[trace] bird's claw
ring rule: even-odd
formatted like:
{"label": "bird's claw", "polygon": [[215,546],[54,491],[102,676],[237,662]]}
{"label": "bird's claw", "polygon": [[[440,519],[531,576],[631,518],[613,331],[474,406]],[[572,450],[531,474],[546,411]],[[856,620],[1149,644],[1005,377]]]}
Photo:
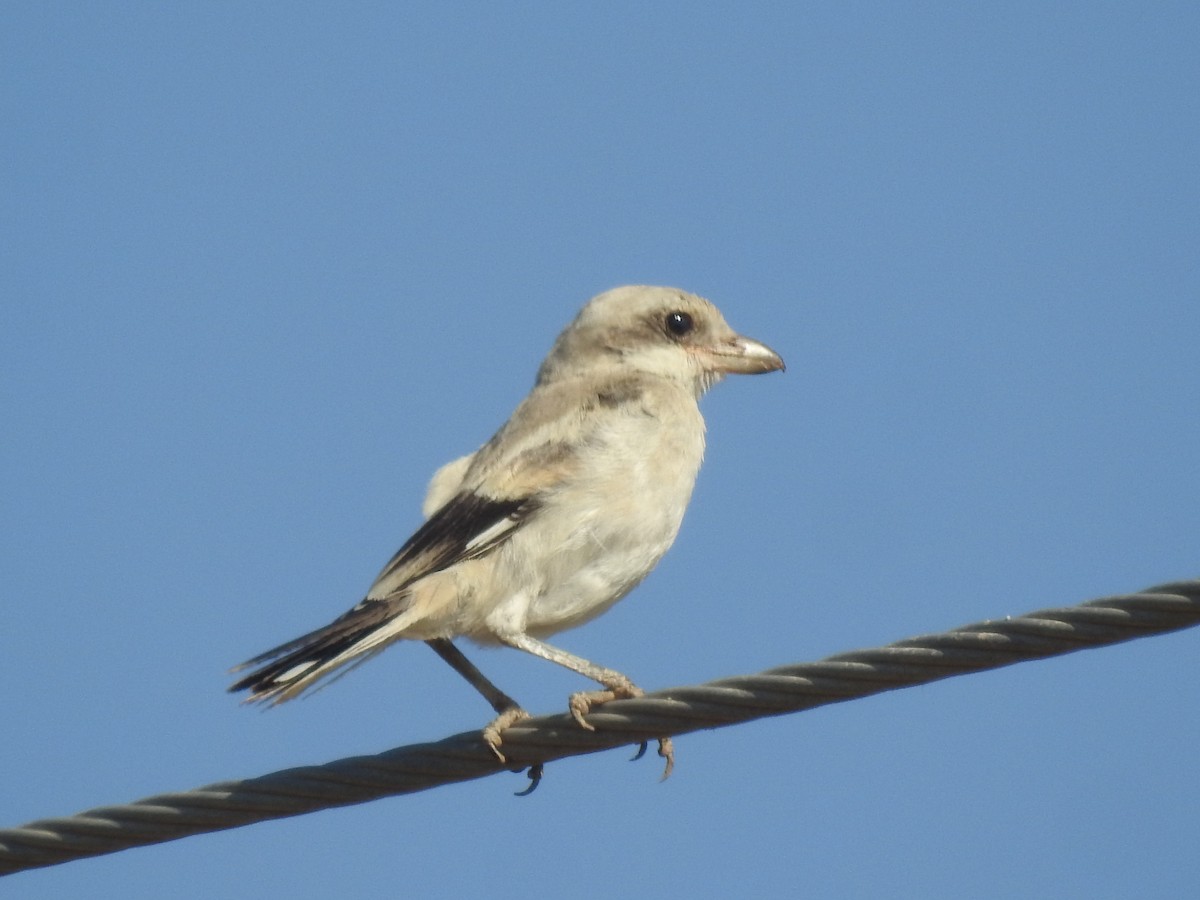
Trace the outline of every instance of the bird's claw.
{"label": "bird's claw", "polygon": [[665,764],[663,773],[659,782],[666,781],[672,773],[675,763],[673,744],[671,737],[663,737],[658,739],[658,755],[665,760]]}
{"label": "bird's claw", "polygon": [[[501,763],[507,765],[509,761],[500,748],[502,741],[502,732],[516,723],[531,718],[530,714],[518,705],[503,711],[481,731],[484,741]],[[529,784],[525,789],[515,792],[515,796],[528,796],[536,790],[543,776],[544,765],[541,761],[528,766],[527,773]],[[520,771],[519,767],[512,771]]]}
{"label": "bird's claw", "polygon": [[528,796],[534,792],[540,784],[544,769],[544,764],[540,762],[530,765],[527,771],[527,776],[529,780],[528,786],[524,789],[518,792],[514,792],[514,796],[523,797]]}
{"label": "bird's claw", "polygon": [[482,737],[484,741],[502,764],[507,764],[508,760],[500,748],[502,741],[502,732],[518,722],[530,718],[530,714],[519,706],[513,706],[501,712],[498,716],[482,729]]}
{"label": "bird's claw", "polygon": [[643,696],[645,692],[631,682],[611,684],[606,690],[573,693],[569,699],[569,709],[572,716],[580,726],[590,731],[595,731],[594,726],[587,722],[585,717],[593,706],[598,706],[613,700],[637,698]]}
{"label": "bird's claw", "polygon": [[607,699],[614,699],[615,695],[610,691],[598,691],[594,692],[581,692],[570,695],[568,704],[570,713],[579,726],[590,731],[595,731],[595,727],[586,721],[586,715],[590,710],[592,706],[603,702]]}
{"label": "bird's claw", "polygon": [[[572,716],[579,725],[588,731],[595,731],[595,727],[586,720],[586,716],[592,708],[614,700],[635,698],[644,696],[644,691],[630,682],[620,685],[614,685],[604,691],[579,692],[571,695],[569,699],[569,709]],[[670,737],[658,738],[658,755],[665,760],[665,768],[661,780],[665,781],[672,773],[674,766],[674,756],[673,743]],[[648,742],[642,741],[632,761],[640,759],[646,752]]]}

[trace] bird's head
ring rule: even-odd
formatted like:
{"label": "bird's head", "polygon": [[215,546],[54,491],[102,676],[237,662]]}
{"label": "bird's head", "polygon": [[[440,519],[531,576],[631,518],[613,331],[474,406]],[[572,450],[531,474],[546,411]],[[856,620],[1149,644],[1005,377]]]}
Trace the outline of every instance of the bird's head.
{"label": "bird's head", "polygon": [[675,288],[647,286],[624,286],[599,294],[586,304],[575,319],[559,336],[537,375],[540,383],[612,366],[689,383],[698,395],[727,374],[756,374],[785,369],[782,358],[764,344],[735,332],[725,321],[719,310],[708,300]]}

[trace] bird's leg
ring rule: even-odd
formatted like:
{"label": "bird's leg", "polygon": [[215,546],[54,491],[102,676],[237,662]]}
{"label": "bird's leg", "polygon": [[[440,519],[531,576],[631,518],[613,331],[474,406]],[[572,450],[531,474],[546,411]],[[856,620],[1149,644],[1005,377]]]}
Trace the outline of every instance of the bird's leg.
{"label": "bird's leg", "polygon": [[[503,633],[496,636],[505,644],[568,668],[604,686],[605,690],[573,693],[569,699],[569,711],[579,725],[588,730],[596,730],[585,718],[592,707],[614,700],[642,697],[645,692],[622,673],[603,667],[523,633]],[[659,745],[658,753],[666,762],[663,778],[669,777],[674,765],[673,743],[669,737],[662,737],[658,739]]]}
{"label": "bird's leg", "polygon": [[603,667],[522,633],[506,633],[497,636],[503,643],[568,668],[604,686],[607,690],[575,693],[570,696],[569,704],[571,714],[581,726],[589,730],[595,730],[584,718],[593,706],[617,699],[635,698],[645,695],[643,691],[622,673]]}
{"label": "bird's leg", "polygon": [[531,716],[514,700],[497,687],[447,638],[437,638],[425,641],[428,645],[474,687],[489,703],[498,715],[483,729],[482,734],[484,740],[503,764],[508,762],[500,749],[502,731],[516,723]]}

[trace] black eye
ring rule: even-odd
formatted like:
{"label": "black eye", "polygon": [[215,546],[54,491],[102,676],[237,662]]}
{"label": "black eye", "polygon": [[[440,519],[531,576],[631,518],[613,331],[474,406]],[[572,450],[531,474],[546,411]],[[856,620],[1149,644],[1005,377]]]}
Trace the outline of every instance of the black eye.
{"label": "black eye", "polygon": [[680,311],[674,311],[667,314],[665,321],[665,326],[669,333],[677,337],[681,337],[692,331],[694,324],[692,317],[687,313]]}

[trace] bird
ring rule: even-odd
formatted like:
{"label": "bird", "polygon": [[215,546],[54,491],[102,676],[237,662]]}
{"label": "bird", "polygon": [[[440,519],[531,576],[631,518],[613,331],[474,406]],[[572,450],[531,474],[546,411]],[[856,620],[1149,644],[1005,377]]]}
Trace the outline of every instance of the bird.
{"label": "bird", "polygon": [[[706,426],[697,401],[726,375],[783,371],[784,360],[765,344],[734,332],[711,301],[677,288],[629,284],[592,297],[555,340],[528,394],[501,428],[478,449],[439,468],[430,481],[422,510],[425,520],[382,569],[362,600],[331,623],[250,659],[231,671],[254,669],[230,686],[230,692],[250,691],[246,702],[277,705],[361,664],[400,640],[425,642],[487,700],[497,715],[482,730],[482,739],[504,764],[503,731],[530,714],[483,675],[453,641],[512,647],[573,670],[602,688],[570,694],[568,710],[581,727],[593,729],[587,713],[607,701],[642,696],[644,692],[627,676],[556,647],[545,638],[595,619],[628,594],[655,567],[677,536],[704,455]],[[660,738],[658,753],[666,759],[666,778],[675,763],[670,738]]]}

